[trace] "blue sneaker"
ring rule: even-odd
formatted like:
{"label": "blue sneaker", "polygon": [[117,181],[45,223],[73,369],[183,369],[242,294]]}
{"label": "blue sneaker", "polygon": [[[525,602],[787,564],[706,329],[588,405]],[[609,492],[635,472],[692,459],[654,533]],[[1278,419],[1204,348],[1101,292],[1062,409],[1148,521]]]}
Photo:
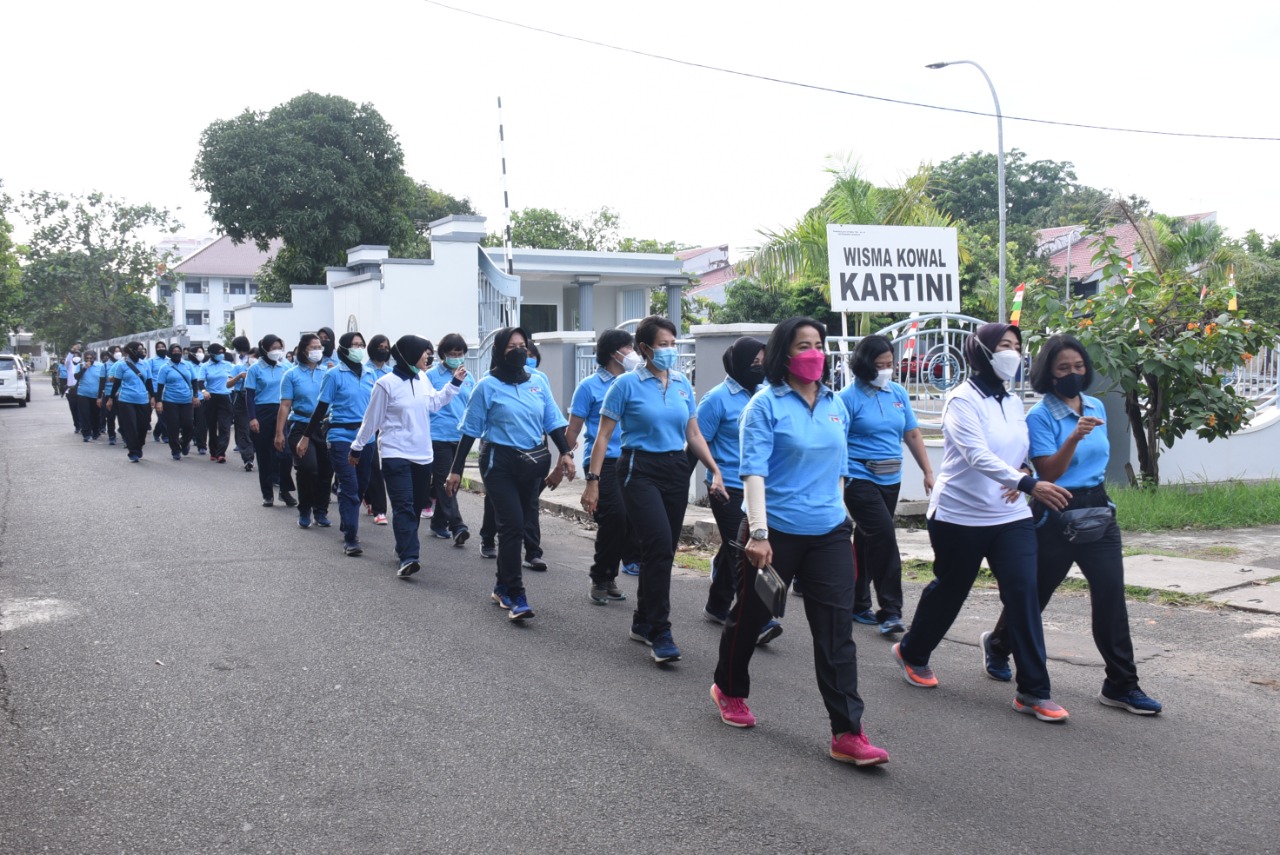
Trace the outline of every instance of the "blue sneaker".
{"label": "blue sneaker", "polygon": [[140,462],[140,458],[138,455],[130,454],[128,456],[129,462],[136,463]]}
{"label": "blue sneaker", "polygon": [[905,627],[900,618],[894,617],[890,617],[880,623],[879,628],[879,632],[883,637],[887,637],[906,632]]}
{"label": "blue sneaker", "polygon": [[500,607],[509,611],[512,607],[512,600],[507,594],[506,586],[502,585],[496,585],[491,594],[491,600]]}
{"label": "blue sneaker", "polygon": [[1138,687],[1122,692],[1116,690],[1105,680],[1097,699],[1104,705],[1122,709],[1137,715],[1156,715],[1162,711],[1162,704],[1149,696]]}
{"label": "blue sneaker", "polygon": [[674,642],[672,634],[669,629],[654,635],[650,643],[652,657],[655,663],[662,664],[678,661],[681,657],[680,651]]}
{"label": "blue sneaker", "polygon": [[306,529],[311,526],[311,518],[309,513],[300,513],[297,524],[301,528]]}
{"label": "blue sneaker", "polygon": [[351,557],[355,557],[361,555],[363,551],[362,547],[358,541],[353,542],[345,542],[343,548],[344,555]]}
{"label": "blue sneaker", "polygon": [[994,653],[991,648],[992,631],[985,631],[980,637],[980,644],[983,654],[983,662],[985,671],[991,679],[1003,682],[1011,681],[1013,676],[1008,655],[1002,656]]}
{"label": "blue sneaker", "polygon": [[872,611],[868,610],[858,611],[853,612],[852,617],[855,622],[866,625],[878,625],[878,621]]}
{"label": "blue sneaker", "polygon": [[726,623],[728,615],[728,610],[722,613],[714,609],[709,605],[703,608],[703,615],[705,619],[711,622],[722,626]]}
{"label": "blue sneaker", "polygon": [[420,562],[415,559],[411,559],[402,562],[399,567],[397,573],[397,577],[402,578],[406,578],[418,572],[421,568]]}
{"label": "blue sneaker", "polygon": [[758,636],[756,642],[757,646],[765,646],[782,634],[783,628],[781,624],[776,620],[770,619],[762,628]]}
{"label": "blue sneaker", "polygon": [[632,563],[630,564],[624,564],[621,569],[624,574],[632,576],[640,576],[640,565],[637,563]]}
{"label": "blue sneaker", "polygon": [[525,594],[521,593],[511,600],[511,605],[508,616],[509,620],[516,621],[524,621],[535,617],[534,612],[528,602]]}
{"label": "blue sneaker", "polygon": [[326,528],[331,526],[331,522],[326,513],[318,511],[314,513],[314,518],[315,524],[319,527],[324,527]]}
{"label": "blue sneaker", "polygon": [[178,453],[174,453],[173,455],[172,453],[172,459],[176,461],[181,461],[182,459],[182,455]]}
{"label": "blue sneaker", "polygon": [[444,530],[439,530],[432,527],[431,532],[432,536],[437,539],[452,539],[452,535],[450,531],[446,529]]}
{"label": "blue sneaker", "polygon": [[648,646],[652,646],[651,636],[651,628],[649,625],[633,623],[630,630],[629,635],[630,639],[644,644]]}

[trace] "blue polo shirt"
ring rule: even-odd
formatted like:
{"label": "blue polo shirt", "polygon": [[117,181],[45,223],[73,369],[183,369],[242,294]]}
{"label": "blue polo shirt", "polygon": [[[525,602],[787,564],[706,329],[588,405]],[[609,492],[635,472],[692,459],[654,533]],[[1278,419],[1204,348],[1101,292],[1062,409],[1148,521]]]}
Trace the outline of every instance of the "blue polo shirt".
{"label": "blue polo shirt", "polygon": [[[1030,443],[1029,457],[1033,459],[1056,454],[1077,426],[1080,418],[1057,394],[1050,393],[1028,411],[1026,421]],[[1077,445],[1074,455],[1063,475],[1056,480],[1056,484],[1067,489],[1095,487],[1103,483],[1109,459],[1109,442],[1104,424],[1097,427]],[[1106,420],[1105,408],[1099,399],[1082,394],[1082,415]]]}
{"label": "blue polo shirt", "polygon": [[489,442],[526,450],[545,445],[544,435],[567,425],[567,421],[557,406],[548,383],[533,375],[525,382],[513,386],[490,375],[481,379],[474,387],[458,427],[462,434],[481,438]]}
{"label": "blue polo shirt", "polygon": [[[455,443],[460,441],[462,434],[458,427],[464,415],[467,403],[476,385],[474,377],[469,372],[457,393],[431,420],[432,441],[450,442]],[[447,367],[442,361],[425,372],[436,390],[440,390],[452,382],[454,370]]]}
{"label": "blue polo shirt", "polygon": [[281,380],[279,393],[281,401],[288,400],[292,401],[288,422],[309,422],[318,400],[321,384],[327,373],[318,363],[314,368],[295,366],[283,375]]}
{"label": "blue polo shirt", "polygon": [[289,364],[284,360],[277,364],[265,358],[259,360],[249,368],[245,383],[245,389],[253,391],[255,407],[267,405],[278,405],[280,398],[280,386],[282,379],[289,369]]}
{"label": "blue polo shirt", "polygon": [[163,356],[157,356],[149,358],[147,362],[150,367],[152,377],[154,381],[159,375],[160,370],[166,365],[172,363],[167,355]]}
{"label": "blue polo shirt", "polygon": [[[742,482],[739,475],[740,453],[740,436],[739,423],[742,412],[751,398],[751,394],[732,377],[728,377],[725,381],[709,390],[696,407],[699,427],[719,468],[725,486],[742,489]],[[710,485],[712,481],[708,470],[706,481]]]}
{"label": "blue polo shirt", "polygon": [[358,432],[358,424],[362,421],[371,397],[372,384],[365,382],[366,370],[359,377],[346,364],[339,362],[338,367],[324,373],[317,400],[329,405],[329,419],[332,424],[356,424],[351,428],[330,427],[327,437],[330,442],[353,442]]}
{"label": "blue polo shirt", "polygon": [[[151,378],[150,368],[147,360],[137,363],[133,363],[128,358],[112,365],[109,371],[109,383],[119,378],[120,384],[117,399],[122,403],[147,405],[150,399],[147,390],[145,381]],[[137,369],[137,373],[131,368],[130,364]]]}
{"label": "blue polo shirt", "polygon": [[193,364],[185,360],[175,365],[171,360],[166,360],[164,365],[159,371],[153,382],[157,387],[163,385],[162,403],[191,403],[195,395],[193,387],[197,372]]}
{"label": "blue polo shirt", "polygon": [[848,417],[844,406],[831,390],[822,386],[812,411],[801,396],[787,384],[776,386],[766,385],[752,397],[742,415],[740,477],[759,475],[765,478],[767,520],[769,528],[796,535],[817,535],[829,533],[846,519],[840,480],[847,472]]}
{"label": "blue polo shirt", "polygon": [[668,382],[665,388],[644,364],[632,371],[621,375],[607,392],[601,410],[601,415],[614,419],[622,430],[621,448],[656,453],[678,451],[685,448],[688,421],[697,417],[693,387],[683,374],[675,370],[668,371]]}
{"label": "blue polo shirt", "polygon": [[228,395],[230,391],[226,383],[236,372],[236,366],[230,362],[229,363],[224,355],[221,360],[212,360],[201,365],[205,385],[205,390],[211,394],[218,395]]}
{"label": "blue polo shirt", "polygon": [[[605,396],[617,378],[606,369],[601,366],[595,373],[582,381],[575,390],[571,401],[570,414],[583,420],[585,426],[583,467],[587,466],[593,452],[595,439],[598,434],[600,414]],[[621,453],[621,430],[614,430],[610,438],[605,457],[606,460],[619,457]]]}
{"label": "blue polo shirt", "polygon": [[877,461],[902,458],[902,439],[906,432],[916,429],[918,425],[906,388],[892,381],[880,390],[858,378],[838,394],[849,416],[850,422],[848,445],[848,477],[867,480],[880,485],[891,485],[901,483],[901,472],[885,475],[875,475],[860,461],[869,460]]}
{"label": "blue polo shirt", "polygon": [[366,360],[363,365],[363,369],[362,378],[366,378],[369,385],[372,386],[377,380],[393,371],[394,365],[392,360],[388,360],[383,366],[379,368],[370,360]]}
{"label": "blue polo shirt", "polygon": [[76,389],[77,395],[81,397],[97,398],[100,383],[104,373],[102,364],[96,360],[93,364],[85,368],[78,382]]}

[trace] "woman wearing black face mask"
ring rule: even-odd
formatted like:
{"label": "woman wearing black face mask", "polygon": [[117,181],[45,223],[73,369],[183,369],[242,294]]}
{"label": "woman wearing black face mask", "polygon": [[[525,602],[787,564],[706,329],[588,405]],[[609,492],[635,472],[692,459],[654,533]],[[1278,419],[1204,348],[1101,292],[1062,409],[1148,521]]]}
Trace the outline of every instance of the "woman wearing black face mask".
{"label": "woman wearing black face mask", "polygon": [[322,359],[320,365],[326,371],[337,366],[339,361],[334,357],[336,336],[332,328],[322,327],[317,332],[322,345]]}
{"label": "woman wearing black face mask", "polygon": [[164,419],[172,457],[176,462],[189,454],[194,431],[193,410],[199,403],[197,374],[193,363],[185,359],[182,348],[174,343],[169,350],[169,363],[163,366],[154,380],[157,401],[156,410]]}
{"label": "woman wearing black face mask", "polygon": [[[738,583],[740,553],[731,546],[739,537],[743,518],[743,484],[738,474],[740,455],[739,421],[743,410],[764,379],[764,343],[752,337],[741,337],[725,350],[722,360],[726,375],[725,381],[709,390],[697,405],[698,426],[720,469],[727,497],[712,496],[711,507],[719,531],[721,544],[712,562],[712,576],[704,616],[712,622],[723,625],[727,618]],[[767,644],[782,633],[781,623],[771,619],[758,634],[757,644]],[[708,472],[707,483],[710,488],[711,480]]]}
{"label": "woman wearing black face mask", "polygon": [[[1087,542],[1080,536],[1070,540],[1064,535],[1061,515],[1038,503],[1033,506],[1038,547],[1037,578],[1040,608],[1044,609],[1073,563],[1078,564],[1089,585],[1094,640],[1105,663],[1105,679],[1098,697],[1100,703],[1141,715],[1159,714],[1163,706],[1139,688],[1125,600],[1121,536],[1104,483],[1110,447],[1104,426],[1105,411],[1100,400],[1083,394],[1094,376],[1091,360],[1082,344],[1072,336],[1061,334],[1050,337],[1044,344],[1031,371],[1031,385],[1045,397],[1027,413],[1031,461],[1040,477],[1070,491],[1071,499],[1064,511],[1090,508],[1112,508],[1111,517],[1100,534]],[[1010,681],[1009,657],[1012,652],[1003,612],[994,630],[981,635],[985,671],[995,680]]]}
{"label": "woman wearing black face mask", "polygon": [[573,479],[573,460],[565,435],[566,422],[545,382],[526,371],[528,334],[521,327],[503,328],[495,335],[490,374],[479,381],[472,392],[461,425],[462,434],[445,488],[450,495],[456,493],[467,456],[477,437],[488,442],[480,462],[487,493],[493,497],[499,540],[497,579],[491,597],[496,604],[507,610],[510,621],[524,621],[535,616],[526,596],[521,569],[521,549],[532,497],[536,496],[550,470],[551,456],[546,448],[544,435],[550,435],[560,454],[558,465]]}

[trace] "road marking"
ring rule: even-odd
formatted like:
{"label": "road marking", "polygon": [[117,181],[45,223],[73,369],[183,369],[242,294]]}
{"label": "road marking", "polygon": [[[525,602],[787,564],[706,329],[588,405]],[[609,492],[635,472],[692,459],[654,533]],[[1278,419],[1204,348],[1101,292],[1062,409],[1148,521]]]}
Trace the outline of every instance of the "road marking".
{"label": "road marking", "polygon": [[74,615],[77,610],[72,604],[54,598],[14,598],[0,601],[0,631],[8,632],[22,627],[47,623]]}

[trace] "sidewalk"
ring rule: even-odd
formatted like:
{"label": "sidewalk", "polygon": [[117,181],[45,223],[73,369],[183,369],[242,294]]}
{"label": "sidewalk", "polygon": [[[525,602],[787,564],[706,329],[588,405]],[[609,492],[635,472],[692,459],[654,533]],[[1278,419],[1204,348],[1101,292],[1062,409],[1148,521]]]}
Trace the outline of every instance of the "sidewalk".
{"label": "sidewalk", "polygon": [[[1280,615],[1280,525],[1250,529],[1130,533],[1124,534],[1126,584],[1168,592],[1207,596],[1215,602],[1244,610]],[[565,481],[555,490],[544,490],[539,502],[543,511],[583,522],[592,521],[579,505],[584,482],[580,476],[573,481]],[[690,503],[685,516],[681,540],[714,548],[720,542],[711,509]],[[924,527],[898,529],[899,549],[903,560],[933,561],[934,554]],[[483,492],[483,482],[472,459],[463,475],[463,487],[473,492]],[[924,514],[925,502],[905,502],[899,504],[898,517],[918,520]],[[1078,568],[1071,569],[1070,578],[1083,579]]]}

